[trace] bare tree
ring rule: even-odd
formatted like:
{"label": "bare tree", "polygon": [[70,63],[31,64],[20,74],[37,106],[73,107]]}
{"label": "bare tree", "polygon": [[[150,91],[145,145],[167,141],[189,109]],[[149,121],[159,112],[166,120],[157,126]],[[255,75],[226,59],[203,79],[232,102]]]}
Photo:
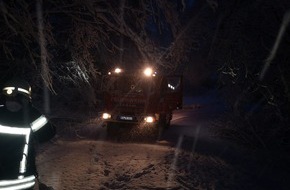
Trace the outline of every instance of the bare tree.
{"label": "bare tree", "polygon": [[[185,1],[149,0],[132,1],[126,0],[88,0],[82,1],[76,0],[70,1],[66,0],[18,1],[0,0],[0,8],[0,27],[1,82],[14,75],[20,75],[29,80],[34,87],[34,95],[41,95],[41,92],[47,88],[52,92],[57,94],[68,102],[76,102],[80,101],[90,102],[96,102],[94,93],[99,82],[101,73],[117,64],[125,66],[139,66],[145,64],[150,64],[161,70],[174,71],[188,59],[193,42],[197,38],[191,38],[193,23],[187,24],[188,18],[180,16],[186,13],[187,5]],[[75,93],[76,97],[70,95]]]}
{"label": "bare tree", "polygon": [[[286,47],[289,42],[289,32],[285,32],[282,39],[280,37],[281,27],[288,31],[290,27],[285,25],[285,16],[287,17],[290,6],[289,1],[278,1],[280,3],[255,1],[232,1],[220,3],[218,9],[220,17],[217,23],[217,27],[214,40],[209,55],[209,61],[217,66],[220,78],[221,91],[228,101],[232,111],[230,117],[232,122],[225,132],[227,137],[235,140],[239,139],[239,142],[251,146],[266,149],[271,149],[279,147],[288,148],[290,147],[287,140],[289,137],[289,129],[286,124],[289,119],[289,93],[288,88],[289,84],[286,80],[285,72],[290,70],[286,63],[289,59],[288,49]],[[268,67],[269,63],[269,56],[271,59],[271,66]],[[270,68],[264,73],[265,67]]]}
{"label": "bare tree", "polygon": [[[144,62],[148,62],[167,67],[171,67],[172,63],[163,60],[164,55],[167,47],[160,47],[155,45],[150,34],[150,28],[154,28],[158,33],[168,32],[172,38],[166,40],[173,41],[179,31],[178,11],[176,11],[176,4],[172,2],[163,0],[157,1],[145,0],[133,2],[124,0],[116,1],[91,0],[87,1],[58,1],[50,0],[39,3],[32,1],[2,1],[1,2],[1,39],[1,53],[5,60],[14,64],[16,59],[19,59],[36,72],[41,70],[41,62],[47,61],[46,73],[46,77],[42,74],[47,85],[52,89],[51,82],[51,73],[50,69],[54,68],[55,64],[62,64],[66,62],[75,62],[75,67],[79,67],[83,71],[83,75],[96,76],[98,70],[102,67],[99,60],[105,61],[102,64],[110,64],[109,58],[115,54],[121,54],[127,46],[123,44],[128,43],[134,44],[141,56],[140,60]],[[125,40],[122,45],[119,43],[121,38]],[[108,58],[102,58],[104,51]],[[68,57],[66,61],[61,57]]]}

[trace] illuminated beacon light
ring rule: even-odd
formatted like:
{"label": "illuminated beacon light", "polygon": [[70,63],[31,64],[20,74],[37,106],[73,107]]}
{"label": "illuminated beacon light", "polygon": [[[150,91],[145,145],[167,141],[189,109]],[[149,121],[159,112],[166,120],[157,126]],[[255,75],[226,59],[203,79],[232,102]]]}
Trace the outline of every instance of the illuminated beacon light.
{"label": "illuminated beacon light", "polygon": [[119,68],[117,68],[113,71],[116,73],[121,73],[123,71]]}
{"label": "illuminated beacon light", "polygon": [[171,90],[175,90],[175,87],[170,84],[168,84],[168,88],[173,89]]}
{"label": "illuminated beacon light", "polygon": [[143,73],[145,74],[143,75],[150,77],[148,76],[152,76],[153,72],[154,71],[150,68],[146,68]]}

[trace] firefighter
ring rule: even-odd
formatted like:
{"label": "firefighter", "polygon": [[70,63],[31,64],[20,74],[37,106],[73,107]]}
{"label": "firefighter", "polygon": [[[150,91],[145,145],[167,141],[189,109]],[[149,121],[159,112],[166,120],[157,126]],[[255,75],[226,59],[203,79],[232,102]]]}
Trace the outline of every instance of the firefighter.
{"label": "firefighter", "polygon": [[3,98],[0,105],[0,190],[5,189],[9,190],[28,189],[32,189],[35,185],[37,177],[37,173],[35,159],[35,148],[34,146],[36,142],[44,142],[52,138],[56,134],[55,127],[48,122],[48,119],[32,106],[31,97],[31,87],[26,81],[18,79],[13,79],[5,84],[2,90],[2,94]]}

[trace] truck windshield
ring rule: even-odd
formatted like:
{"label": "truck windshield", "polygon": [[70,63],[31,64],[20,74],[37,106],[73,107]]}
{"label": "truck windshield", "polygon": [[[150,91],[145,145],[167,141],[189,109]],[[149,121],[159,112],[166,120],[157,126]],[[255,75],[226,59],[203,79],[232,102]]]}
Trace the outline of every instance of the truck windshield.
{"label": "truck windshield", "polygon": [[153,92],[155,87],[154,82],[153,80],[143,80],[138,77],[118,76],[111,76],[105,80],[104,83],[104,90],[112,92],[125,93],[132,93],[147,94]]}

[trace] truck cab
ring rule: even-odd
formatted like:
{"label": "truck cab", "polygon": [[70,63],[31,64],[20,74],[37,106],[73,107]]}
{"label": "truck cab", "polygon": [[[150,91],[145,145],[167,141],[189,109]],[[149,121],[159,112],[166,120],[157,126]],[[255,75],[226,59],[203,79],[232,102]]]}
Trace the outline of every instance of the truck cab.
{"label": "truck cab", "polygon": [[102,87],[103,97],[103,107],[99,117],[102,121],[104,127],[110,128],[114,125],[125,126],[137,126],[144,125],[152,127],[160,127],[164,128],[169,126],[172,118],[172,111],[178,109],[182,109],[182,76],[172,75],[169,76],[161,75],[149,68],[147,68],[142,71],[132,73],[127,72],[117,67],[113,72],[110,72],[103,77]]}

